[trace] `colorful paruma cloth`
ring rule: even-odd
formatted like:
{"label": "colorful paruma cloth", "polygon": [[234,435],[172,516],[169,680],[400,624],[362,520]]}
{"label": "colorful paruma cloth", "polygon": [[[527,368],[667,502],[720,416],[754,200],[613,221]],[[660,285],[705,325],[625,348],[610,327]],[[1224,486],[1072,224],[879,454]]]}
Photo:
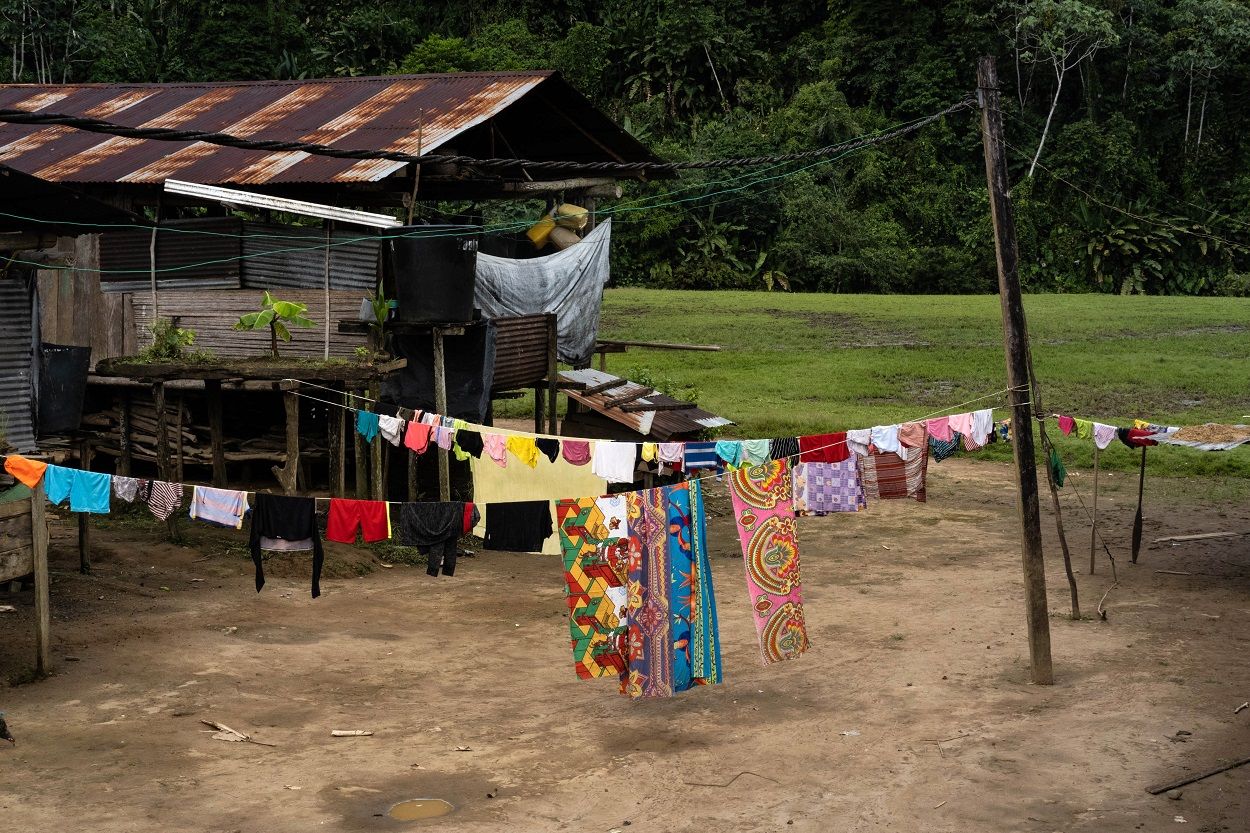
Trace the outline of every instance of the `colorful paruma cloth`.
{"label": "colorful paruma cloth", "polygon": [[628,672],[621,692],[632,698],[670,696],[699,684],[717,684],[722,680],[717,620],[705,542],[705,525],[701,492],[697,481],[626,494],[628,527]]}
{"label": "colorful paruma cloth", "polygon": [[747,584],[764,664],[796,658],[807,650],[809,645],[802,604],[799,553],[790,472],[787,460],[775,460],[760,466],[745,467],[733,472],[729,477],[733,509],[745,561]]}
{"label": "colorful paruma cloth", "polygon": [[626,622],[627,534],[624,497],[566,499],[555,502],[566,584],[566,597],[570,613],[570,631],[576,673],[580,678],[587,679],[609,676],[625,677]]}

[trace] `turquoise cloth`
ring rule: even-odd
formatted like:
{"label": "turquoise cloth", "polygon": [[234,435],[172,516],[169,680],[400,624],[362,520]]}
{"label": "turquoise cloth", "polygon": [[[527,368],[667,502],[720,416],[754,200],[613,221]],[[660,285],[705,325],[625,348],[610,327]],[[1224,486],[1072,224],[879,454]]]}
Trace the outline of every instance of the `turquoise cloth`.
{"label": "turquoise cloth", "polygon": [[365,438],[367,442],[372,442],[379,432],[379,414],[366,411],[357,411],[356,431]]}
{"label": "turquoise cloth", "polygon": [[49,501],[57,506],[68,498],[70,511],[106,514],[110,512],[111,475],[50,465],[44,473],[44,487]]}
{"label": "turquoise cloth", "polygon": [[740,467],[742,460],[743,449],[741,441],[717,441],[715,447],[716,455],[727,465],[733,467]]}

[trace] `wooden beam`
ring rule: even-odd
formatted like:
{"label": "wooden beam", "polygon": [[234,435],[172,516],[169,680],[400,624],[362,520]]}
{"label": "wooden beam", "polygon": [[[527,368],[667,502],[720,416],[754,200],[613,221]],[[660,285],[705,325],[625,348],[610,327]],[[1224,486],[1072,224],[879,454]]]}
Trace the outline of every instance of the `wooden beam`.
{"label": "wooden beam", "polygon": [[1011,205],[1006,152],[1004,143],[996,58],[987,56],[980,59],[977,74],[984,156],[994,235],[1004,335],[1004,352],[1006,364],[1022,540],[1021,545],[1032,682],[1041,685],[1053,685],[1053,674],[1044,563],[1041,539],[1040,513],[1030,398],[1030,375],[1028,371],[1028,335],[1018,271],[1018,252],[1013,210]]}
{"label": "wooden beam", "polygon": [[680,343],[648,342],[615,340],[602,340],[597,343],[596,351],[603,347],[612,347],[616,346],[685,351],[718,352],[722,350],[722,346],[716,345],[686,344]]}
{"label": "wooden beam", "polygon": [[613,199],[619,199],[622,192],[614,179],[598,177],[577,177],[557,180],[507,181],[502,183],[502,192],[510,194],[542,194],[570,190],[585,191],[589,196]]}
{"label": "wooden beam", "polygon": [[583,395],[592,395],[604,392],[611,389],[631,383],[628,379],[615,379],[596,385],[587,387],[580,391]]}
{"label": "wooden beam", "polygon": [[697,408],[696,404],[683,402],[663,404],[652,404],[634,403],[621,406],[620,410],[627,413],[632,413],[654,411],[676,411],[691,410]]}
{"label": "wooden beam", "polygon": [[50,636],[50,591],[48,561],[49,534],[46,517],[46,495],[41,481],[32,490],[30,510],[31,515],[32,533],[36,651],[36,673],[41,676],[51,672]]}
{"label": "wooden beam", "polygon": [[606,408],[618,407],[645,397],[657,394],[658,392],[644,387],[638,391],[618,397],[606,399],[602,405]]}

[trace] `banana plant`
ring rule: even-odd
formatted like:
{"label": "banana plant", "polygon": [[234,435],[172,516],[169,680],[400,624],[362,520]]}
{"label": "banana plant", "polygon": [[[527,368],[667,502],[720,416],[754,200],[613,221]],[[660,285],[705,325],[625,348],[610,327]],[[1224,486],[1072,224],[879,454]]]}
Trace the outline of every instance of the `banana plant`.
{"label": "banana plant", "polygon": [[272,358],[279,358],[278,341],[291,342],[290,327],[309,328],[315,326],[314,322],[305,316],[308,308],[306,304],[274,299],[266,289],[263,295],[261,310],[241,316],[232,329],[239,331],[256,331],[269,328]]}

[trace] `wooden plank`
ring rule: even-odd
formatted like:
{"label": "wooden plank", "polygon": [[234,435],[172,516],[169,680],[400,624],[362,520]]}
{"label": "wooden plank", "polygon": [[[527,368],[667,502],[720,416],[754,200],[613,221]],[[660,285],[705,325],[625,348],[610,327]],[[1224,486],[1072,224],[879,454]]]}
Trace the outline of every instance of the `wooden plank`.
{"label": "wooden plank", "polygon": [[28,539],[25,546],[9,550],[0,551],[0,583],[13,581],[33,573],[33,548]]}
{"label": "wooden plank", "polygon": [[45,510],[46,496],[41,482],[36,485],[30,500],[30,507],[32,530],[32,569],[35,587],[36,673],[40,675],[47,674],[51,669],[50,638],[50,591],[48,567],[48,544],[49,538]]}
{"label": "wooden plank", "polygon": [[623,395],[618,397],[608,398],[604,400],[603,407],[608,408],[619,407],[626,404],[658,393],[659,392],[644,387],[632,393]]}
{"label": "wooden plank", "polygon": [[28,517],[29,513],[22,500],[16,500],[6,503],[0,503],[0,521],[4,521],[17,518]]}
{"label": "wooden plank", "polygon": [[631,383],[628,379],[622,379],[618,378],[613,380],[596,385],[587,387],[580,391],[581,394],[588,396],[604,392]]}
{"label": "wooden plank", "polygon": [[654,411],[679,411],[696,409],[697,405],[685,402],[676,402],[678,403],[656,404],[649,404],[639,403],[627,404],[620,407],[621,412],[634,413]]}

